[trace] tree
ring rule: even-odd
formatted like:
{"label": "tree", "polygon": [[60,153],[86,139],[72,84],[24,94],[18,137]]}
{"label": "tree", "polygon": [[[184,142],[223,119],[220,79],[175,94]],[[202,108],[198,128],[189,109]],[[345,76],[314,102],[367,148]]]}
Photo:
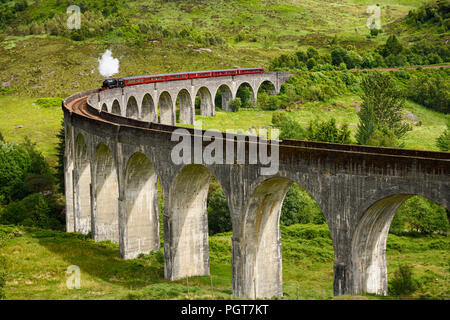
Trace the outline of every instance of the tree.
{"label": "tree", "polygon": [[282,140],[287,139],[304,140],[306,136],[306,132],[305,130],[301,125],[301,124],[294,120],[289,117],[286,118],[286,119],[278,124],[278,126],[280,129],[280,134],[279,138]]}
{"label": "tree", "polygon": [[347,124],[345,124],[339,129],[336,124],[336,120],[333,118],[328,121],[319,122],[319,120],[311,121],[307,129],[306,140],[317,141],[334,143],[351,144],[351,133],[349,129]]}
{"label": "tree", "polygon": [[348,54],[347,50],[344,49],[340,47],[331,52],[332,64],[336,66],[338,66],[342,63],[346,63],[345,62],[346,57]]}
{"label": "tree", "polygon": [[368,74],[363,80],[361,86],[363,91],[362,98],[363,101],[360,112],[358,114],[360,121],[358,128],[357,139],[358,144],[366,144],[374,133],[378,130],[382,134],[390,134],[391,131],[397,139],[401,139],[411,128],[408,124],[403,123],[401,111],[405,103],[405,99],[401,90],[396,85],[388,73],[373,72]]}
{"label": "tree", "polygon": [[242,103],[240,98],[238,97],[234,99],[230,102],[230,109],[234,112],[238,112],[240,110]]}
{"label": "tree", "polygon": [[398,269],[395,273],[394,278],[390,281],[389,286],[389,294],[394,296],[409,295],[416,291],[419,287],[418,281],[413,278],[413,271],[412,266],[404,264],[400,264]]}
{"label": "tree", "polygon": [[294,224],[309,224],[307,223],[321,224],[325,222],[324,216],[320,208],[311,196],[307,192],[306,190],[300,188],[297,184],[293,184],[288,191],[284,200],[281,212],[280,223],[287,226]]}
{"label": "tree", "polygon": [[317,64],[316,60],[314,58],[310,58],[310,60],[309,58],[306,64],[308,69],[310,70],[314,68]]}
{"label": "tree", "polygon": [[31,160],[26,150],[22,146],[0,142],[0,195],[8,202],[18,197],[18,194],[23,192],[24,188],[24,178],[31,166]]}
{"label": "tree", "polygon": [[64,121],[63,119],[62,124],[62,125],[57,135],[58,141],[56,153],[57,159],[57,161],[55,177],[56,178],[58,183],[59,191],[63,193],[65,192],[64,173],[64,164],[65,142],[65,136]]}
{"label": "tree", "polygon": [[447,232],[449,229],[449,223],[446,210],[445,208],[430,200],[419,196],[414,196],[407,200],[398,210],[391,224],[391,232],[396,233],[400,233],[406,230],[418,232],[424,234],[430,234],[434,232]]}
{"label": "tree", "polygon": [[437,138],[436,143],[438,148],[442,151],[450,151],[450,121],[448,121],[447,125],[447,129]]}
{"label": "tree", "polygon": [[253,104],[251,100],[252,96],[253,95],[252,90],[249,85],[244,85],[240,86],[237,92],[236,96],[240,98],[241,100],[241,107],[245,108],[247,107],[251,107]]}
{"label": "tree", "polygon": [[381,51],[382,55],[386,57],[390,55],[398,55],[404,50],[403,46],[400,41],[399,41],[395,35],[391,35],[387,40]]}
{"label": "tree", "polygon": [[220,188],[215,191],[210,199],[209,198],[207,211],[208,213],[208,220],[209,234],[214,234],[219,233],[228,232],[232,230],[231,218],[226,197],[222,190]]}
{"label": "tree", "polygon": [[33,226],[41,228],[50,229],[62,230],[63,226],[61,219],[59,219],[59,210],[55,210],[52,207],[51,199],[45,197],[39,193],[34,193],[19,201],[11,202],[7,207],[0,211],[0,224],[11,224],[29,226]]}

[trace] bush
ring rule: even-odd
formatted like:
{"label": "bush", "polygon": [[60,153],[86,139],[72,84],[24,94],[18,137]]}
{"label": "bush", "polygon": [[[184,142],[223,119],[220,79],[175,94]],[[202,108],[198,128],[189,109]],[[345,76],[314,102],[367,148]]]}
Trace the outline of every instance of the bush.
{"label": "bush", "polygon": [[437,138],[436,143],[438,148],[442,151],[450,151],[450,120],[447,124],[447,129]]}
{"label": "bush", "polygon": [[45,108],[52,107],[60,107],[62,102],[62,99],[58,98],[40,98],[35,101],[35,103],[38,105]]}
{"label": "bush", "polygon": [[209,234],[212,235],[213,234],[227,232],[232,230],[231,218],[226,197],[222,190],[223,189],[217,189],[212,195],[208,202],[208,209],[207,207],[208,215],[208,220]]}
{"label": "bush", "polygon": [[415,292],[419,287],[418,281],[413,278],[412,266],[404,264],[400,264],[398,269],[395,273],[394,278],[390,282],[388,287],[388,291],[391,296],[400,296],[409,295]]}
{"label": "bush", "polygon": [[282,140],[287,139],[304,140],[306,136],[306,132],[301,125],[301,124],[294,120],[289,117],[288,117],[280,123],[278,125],[280,129],[280,134],[279,138]]}
{"label": "bush", "polygon": [[410,99],[426,107],[446,114],[450,113],[450,84],[448,80],[448,70],[440,70],[437,72],[422,72],[417,74],[412,77],[407,89],[407,94]]}
{"label": "bush", "polygon": [[275,111],[272,115],[272,125],[276,127],[280,127],[283,122],[287,120],[287,112],[283,111]]}
{"label": "bush", "polygon": [[346,124],[339,129],[336,124],[336,120],[333,118],[328,121],[319,122],[319,120],[311,121],[307,130],[307,134],[306,136],[307,140],[327,142],[333,143],[350,144],[351,142],[351,132]]}
{"label": "bush", "polygon": [[18,145],[0,142],[0,195],[4,197],[8,202],[14,199],[20,198],[25,193],[24,188],[24,180],[26,175],[30,169],[31,165],[31,159],[25,148]]}
{"label": "bush", "polygon": [[41,228],[62,230],[62,223],[58,220],[57,215],[52,209],[50,201],[41,194],[36,193],[30,195],[19,201],[11,202],[7,207],[0,211],[0,224],[8,224],[28,226],[33,226]]}
{"label": "bush", "polygon": [[307,190],[300,189],[298,185],[294,184],[288,191],[283,203],[280,220],[281,224],[287,226],[295,224],[323,224],[325,221],[322,211],[314,200],[306,191]]}
{"label": "bush", "polygon": [[358,114],[360,121],[357,133],[357,140],[358,144],[378,143],[389,144],[393,142],[393,136],[395,137],[394,141],[403,137],[411,128],[408,124],[404,123],[402,118],[401,111],[404,106],[405,100],[403,92],[396,85],[396,84],[388,73],[373,72],[368,74],[363,80],[361,86],[363,90],[361,110]]}
{"label": "bush", "polygon": [[241,99],[238,97],[234,99],[230,102],[230,109],[234,112],[238,112],[240,109],[242,105]]}
{"label": "bush", "polygon": [[430,234],[434,232],[447,232],[449,229],[449,224],[446,209],[430,200],[418,196],[414,196],[406,201],[398,210],[391,224],[391,232],[396,233],[400,233],[405,230],[417,232],[423,234]]}

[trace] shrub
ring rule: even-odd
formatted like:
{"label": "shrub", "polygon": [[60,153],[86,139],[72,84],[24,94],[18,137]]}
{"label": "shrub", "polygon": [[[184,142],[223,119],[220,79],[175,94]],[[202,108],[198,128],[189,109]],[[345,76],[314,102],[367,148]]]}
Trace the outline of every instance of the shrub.
{"label": "shrub", "polygon": [[31,160],[28,153],[24,148],[18,145],[0,142],[0,193],[8,202],[19,197],[24,193],[24,185],[23,185],[25,176],[29,170],[31,165]]}
{"label": "shrub", "polygon": [[283,111],[275,111],[272,115],[272,125],[276,127],[282,126],[281,125],[282,123],[287,120],[287,112]]}
{"label": "shrub", "polygon": [[[362,98],[363,102],[359,114],[360,122],[357,133],[357,140],[359,144],[368,144],[372,135],[376,132],[378,136],[372,139],[372,144],[375,141],[383,140],[383,143],[392,142],[391,134],[395,135],[395,139],[401,139],[411,128],[408,124],[404,123],[402,118],[401,111],[405,103],[405,99],[402,91],[396,85],[396,84],[388,73],[373,72],[368,74],[363,80],[361,86],[363,90]],[[383,134],[387,135],[387,141],[382,136]]]}
{"label": "shrub", "polygon": [[312,70],[317,64],[316,60],[314,58],[310,58],[309,60],[308,58],[306,65],[309,70]]}
{"label": "shrub", "polygon": [[232,230],[231,218],[226,197],[222,190],[223,189],[217,189],[209,200],[207,209],[208,213],[208,220],[209,234],[213,234],[227,232]]}
{"label": "shrub", "polygon": [[407,90],[407,94],[410,99],[428,108],[447,114],[450,112],[450,84],[448,80],[448,72],[444,69],[443,71],[433,72],[425,72],[419,73],[413,76],[410,81]]}
{"label": "shrub", "polygon": [[230,107],[233,112],[238,112],[240,110],[242,103],[240,98],[238,97],[234,99],[230,102]]}
{"label": "shrub", "polygon": [[42,194],[36,193],[30,195],[19,201],[12,202],[5,208],[0,211],[0,224],[7,224],[31,226],[48,229],[62,230],[63,224],[59,216],[61,210],[61,206],[55,203],[55,201],[51,198],[45,198]]}
{"label": "shrub", "polygon": [[328,121],[319,122],[319,120],[311,121],[307,130],[306,139],[313,141],[318,141],[334,143],[351,144],[351,132],[346,124],[339,129],[336,124],[336,120],[333,118]]}
{"label": "shrub", "polygon": [[306,131],[305,130],[301,125],[301,124],[294,120],[289,117],[288,116],[285,120],[280,123],[279,122],[280,134],[279,138],[282,140],[287,139],[292,139],[301,140],[305,139],[306,135]]}
{"label": "shrub", "polygon": [[260,100],[258,95],[258,100],[262,101],[261,102],[260,104],[262,109],[265,110],[275,110],[279,109],[281,104],[279,99],[277,96],[273,95],[268,95],[265,93],[261,93],[260,96],[262,96]]}
{"label": "shrub", "polygon": [[447,232],[449,229],[449,224],[446,209],[430,200],[418,196],[414,196],[406,201],[399,209],[394,218],[391,227],[391,232],[400,233],[406,229],[424,234],[430,234],[434,232]]}
{"label": "shrub", "polygon": [[311,196],[304,190],[300,189],[298,185],[294,184],[288,191],[284,200],[283,203],[280,220],[281,224],[287,226],[295,224],[321,224],[325,222],[324,216],[320,208]]}
{"label": "shrub", "polygon": [[447,129],[437,138],[436,143],[438,147],[441,151],[450,151],[450,120],[447,124]]}
{"label": "shrub", "polygon": [[45,108],[52,107],[60,107],[62,102],[62,99],[58,98],[40,98],[35,101],[35,103],[38,105]]}
{"label": "shrub", "polygon": [[[6,262],[4,257],[0,255],[0,300],[4,299],[5,297],[4,291],[4,287],[6,283],[6,275],[7,277],[6,270]],[[0,251],[5,246],[6,242],[6,236],[4,232],[0,231]]]}
{"label": "shrub", "polygon": [[409,295],[415,292],[419,287],[418,281],[413,278],[412,266],[404,264],[400,264],[392,280],[390,281],[388,289],[389,294],[393,296],[400,296]]}

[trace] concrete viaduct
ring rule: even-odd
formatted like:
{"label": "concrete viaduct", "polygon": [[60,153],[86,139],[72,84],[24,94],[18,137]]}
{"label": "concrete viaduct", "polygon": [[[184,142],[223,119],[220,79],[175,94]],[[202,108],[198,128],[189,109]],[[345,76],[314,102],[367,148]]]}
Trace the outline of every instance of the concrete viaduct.
{"label": "concrete viaduct", "polygon": [[[196,79],[162,82],[109,90],[99,93],[96,100],[92,100],[93,104],[103,111],[149,122],[157,122],[174,125],[178,122],[182,124],[194,124],[195,118],[195,100],[198,95],[200,102],[200,111],[202,116],[215,116],[215,95],[220,92],[222,99],[221,108],[226,111],[231,111],[229,107],[230,101],[236,98],[238,88],[245,84],[251,88],[253,104],[256,104],[258,91],[263,83],[267,83],[272,86],[273,93],[279,94],[282,85],[290,75],[285,72],[269,72],[263,74],[243,75],[202,79]],[[177,120],[176,113],[179,109],[179,117]]]}
{"label": "concrete viaduct", "polygon": [[[335,253],[334,270],[334,294],[387,293],[386,241],[391,221],[400,205],[413,195],[425,196],[448,209],[450,200],[449,153],[287,140],[279,141],[279,171],[272,175],[261,175],[261,164],[239,164],[236,158],[226,164],[196,163],[193,154],[191,164],[175,164],[171,158],[171,151],[178,142],[174,141],[176,97],[186,93],[185,99],[179,99],[181,119],[186,123],[194,122],[194,98],[199,91],[203,114],[214,116],[214,95],[217,90],[222,90],[224,108],[243,82],[250,83],[255,98],[260,84],[270,80],[277,93],[286,77],[282,72],[229,78],[177,81],[102,91],[92,90],[76,94],[63,101],[66,140],[65,161],[67,232],[91,233],[95,241],[110,240],[119,243],[121,258],[134,259],[140,254],[160,249],[159,220],[157,185],[159,180],[164,200],[164,236],[165,278],[174,280],[190,276],[209,275],[208,229],[206,203],[210,177],[215,176],[226,195],[232,219],[232,293],[239,298],[266,298],[282,296],[282,275],[280,217],[282,203],[291,183],[297,183],[308,191],[322,209],[331,233]],[[231,140],[234,149],[243,148],[247,160],[252,147],[269,147],[273,142],[254,142],[250,137],[235,136],[201,142],[203,150],[217,140]],[[185,128],[185,133],[198,138],[200,132]]]}

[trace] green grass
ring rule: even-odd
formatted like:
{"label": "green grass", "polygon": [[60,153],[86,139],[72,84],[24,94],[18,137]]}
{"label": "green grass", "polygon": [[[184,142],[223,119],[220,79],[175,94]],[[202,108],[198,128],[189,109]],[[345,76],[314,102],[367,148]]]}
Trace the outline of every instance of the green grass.
{"label": "green grass", "polygon": [[[353,45],[361,49],[373,48],[386,40],[389,34],[385,33],[373,39],[366,38],[369,32],[365,24],[369,16],[366,12],[368,5],[373,5],[372,1],[349,0],[324,2],[313,0],[298,1],[246,0],[225,1],[131,1],[126,3],[121,13],[130,20],[130,26],[144,22],[157,24],[161,27],[179,31],[185,28],[193,30],[194,37],[208,33],[224,38],[225,44],[209,46],[213,52],[198,52],[194,50],[207,46],[189,38],[163,38],[154,43],[146,40],[135,46],[133,35],[117,28],[105,34],[79,42],[62,37],[42,35],[24,36],[0,34],[0,84],[10,82],[8,88],[16,90],[16,94],[35,97],[50,96],[65,97],[75,92],[99,87],[103,77],[97,72],[98,58],[108,48],[112,49],[113,55],[121,60],[120,71],[116,76],[128,76],[142,74],[260,66],[267,67],[273,58],[286,53],[313,46],[323,51],[330,51],[329,42],[336,36],[339,44],[343,46]],[[383,26],[388,30],[391,23],[401,20],[410,10],[419,6],[424,1],[377,1],[381,5]],[[45,4],[41,3],[28,9],[26,15],[38,19],[40,12],[48,13],[56,9],[63,13],[67,8],[50,1]],[[414,30],[416,37],[427,30]],[[238,34],[243,34],[243,41],[235,41]],[[427,34],[427,39],[432,39],[431,35]],[[436,34],[433,39],[440,36]]]}
{"label": "green grass", "polygon": [[[5,257],[8,275],[5,290],[7,299],[212,299],[210,277],[193,277],[189,279],[189,297],[187,296],[186,279],[170,282],[164,279],[163,250],[132,260],[120,260],[118,246],[107,242],[96,243],[87,237],[77,234],[22,228],[23,235],[11,238],[0,254]],[[294,225],[289,227],[282,227],[283,283],[284,299],[297,299],[297,287],[300,299],[333,299],[333,262],[334,258],[332,242],[326,225]],[[450,240],[449,236],[410,237],[389,235],[387,247],[389,279],[391,278],[399,263],[413,264],[414,276],[421,283],[421,287],[412,297],[439,299],[441,294],[450,294]],[[214,288],[214,297],[220,299],[231,299],[231,232],[210,237],[210,265]],[[66,270],[71,265],[78,265],[81,270],[81,290],[69,290],[66,286],[67,275]],[[384,298],[371,295],[335,297],[339,299],[375,299]],[[12,231],[12,227],[0,226],[0,230]]]}
{"label": "green grass", "polygon": [[[343,96],[333,99],[326,103],[322,102],[312,102],[299,105],[288,114],[304,127],[308,126],[310,122],[316,120],[323,121],[335,118],[338,125],[348,124],[354,136],[359,120],[356,106],[361,105],[361,99],[357,96]],[[407,120],[412,126],[412,131],[408,132],[404,139],[404,147],[412,149],[433,150],[438,150],[436,143],[436,138],[440,136],[445,130],[448,116],[426,108],[411,101],[407,101],[404,110],[411,112],[416,116],[422,124],[421,126],[415,125],[413,121]],[[202,128],[208,130],[217,130],[221,131],[242,129],[247,130],[252,127],[262,127],[271,125],[273,111],[267,111],[251,109],[242,109],[238,112],[228,112],[217,109],[215,117],[210,117],[196,116],[196,120],[202,122]]]}
{"label": "green grass", "polygon": [[58,140],[56,135],[61,127],[61,123],[63,116],[61,105],[44,106],[40,106],[35,99],[25,97],[13,96],[0,96],[0,129],[6,141],[19,143],[23,141],[25,136],[28,136],[32,141],[37,143],[38,148],[48,160],[49,159],[52,165],[56,164],[56,148]]}

